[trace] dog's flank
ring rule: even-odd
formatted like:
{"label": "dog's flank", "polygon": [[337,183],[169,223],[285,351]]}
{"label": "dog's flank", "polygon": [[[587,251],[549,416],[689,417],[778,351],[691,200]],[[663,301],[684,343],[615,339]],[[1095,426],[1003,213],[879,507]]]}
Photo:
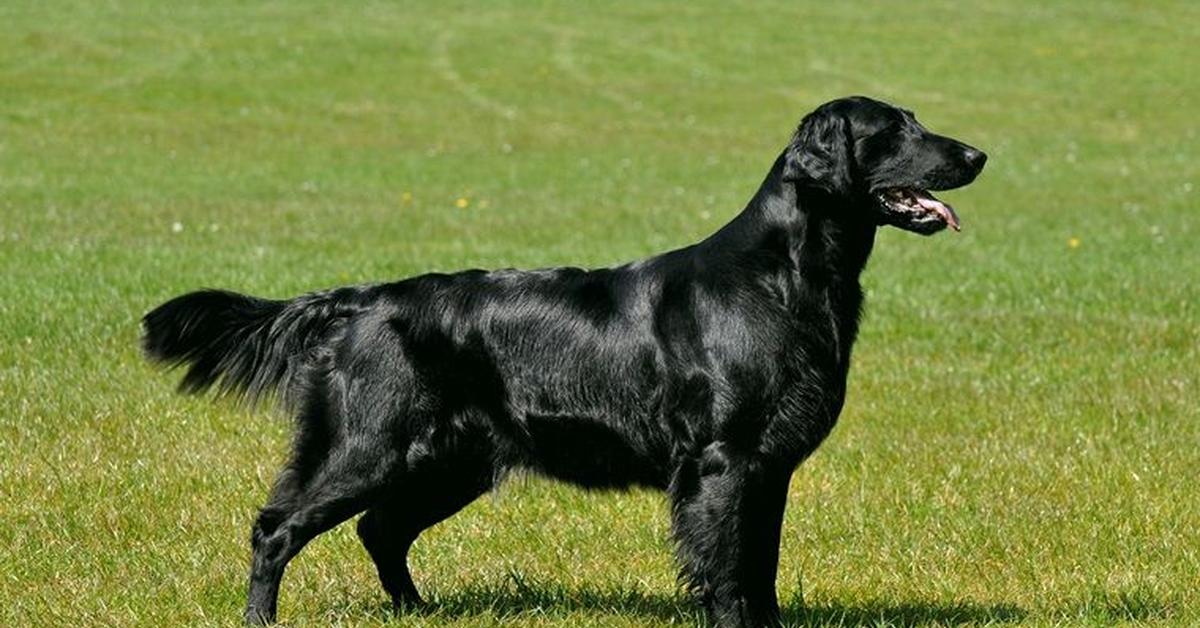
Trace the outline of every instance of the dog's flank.
{"label": "dog's flank", "polygon": [[406,563],[409,547],[422,531],[453,514],[493,486],[510,469],[527,469],[589,488],[654,487],[668,492],[680,574],[717,625],[756,626],[778,622],[775,577],[789,475],[831,431],[842,405],[863,294],[858,281],[882,224],[927,235],[958,224],[958,215],[928,192],[966,185],[979,173],[986,158],[980,150],[923,129],[909,112],[862,97],[829,102],[806,117],[746,208],[727,225],[700,243],[625,266],[590,271],[573,268],[426,275],[370,287],[346,288],[277,302],[210,290],[180,297],[149,313],[145,320],[147,354],[158,360],[190,366],[181,387],[192,392],[215,386],[257,397],[279,388],[299,417],[293,453],[252,529],[253,554],[246,620],[272,621],[284,566],[314,537],[365,510],[357,529],[389,596],[401,608],[421,601]]}

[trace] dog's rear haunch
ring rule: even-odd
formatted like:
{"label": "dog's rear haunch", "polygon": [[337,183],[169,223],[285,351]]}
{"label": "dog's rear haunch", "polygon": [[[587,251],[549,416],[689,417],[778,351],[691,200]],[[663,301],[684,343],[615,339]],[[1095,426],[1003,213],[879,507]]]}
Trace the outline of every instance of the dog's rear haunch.
{"label": "dog's rear haunch", "polygon": [[968,185],[987,159],[981,151],[924,129],[909,111],[857,96],[827,103],[806,117],[745,209],[717,233],[691,246],[615,268],[481,271],[424,275],[393,283],[338,289],[279,302],[217,291],[195,292],[170,301],[144,317],[144,348],[152,359],[188,367],[181,388],[193,392],[215,386],[254,397],[277,394],[298,416],[294,452],[252,528],[253,552],[246,620],[272,622],[284,567],[311,539],[362,512],[357,530],[387,592],[399,607],[421,602],[407,565],[407,552],[418,535],[488,491],[509,469],[522,468],[590,488],[653,487],[667,491],[681,574],[715,624],[726,626],[757,626],[778,623],[775,583],[782,520],[790,474],[825,438],[840,413],[862,299],[859,279],[881,224],[925,234],[960,225],[956,212],[928,192]]}

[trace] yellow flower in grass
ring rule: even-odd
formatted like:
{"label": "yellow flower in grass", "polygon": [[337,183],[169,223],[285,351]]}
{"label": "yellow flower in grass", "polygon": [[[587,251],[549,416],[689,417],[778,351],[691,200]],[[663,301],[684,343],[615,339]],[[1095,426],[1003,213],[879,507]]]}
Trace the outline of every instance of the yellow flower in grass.
{"label": "yellow flower in grass", "polygon": [[1069,248],[1074,249],[1078,248],[1081,243],[1080,239],[1076,237],[1072,237],[1068,239],[1067,244]]}
{"label": "yellow flower in grass", "polygon": [[469,199],[465,197],[461,197],[456,200],[455,205],[458,209],[463,209],[467,208],[470,204]]}

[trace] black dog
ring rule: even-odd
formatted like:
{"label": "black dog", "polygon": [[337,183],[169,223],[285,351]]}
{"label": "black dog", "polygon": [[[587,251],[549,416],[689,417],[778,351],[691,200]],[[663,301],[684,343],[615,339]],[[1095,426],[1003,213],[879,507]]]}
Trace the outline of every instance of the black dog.
{"label": "black dog", "polygon": [[523,468],[590,488],[655,487],[668,492],[682,575],[717,625],[754,627],[779,621],[775,588],[780,530],[790,474],[826,437],[840,412],[862,298],[859,279],[880,224],[928,235],[959,222],[954,212],[927,192],[965,186],[981,171],[987,156],[973,147],[926,131],[908,111],[858,96],[829,102],[807,116],[747,207],[724,228],[698,244],[615,268],[429,274],[389,284],[343,288],[280,302],[219,291],[198,291],[169,301],[144,317],[144,350],[155,361],[190,364],[180,388],[198,392],[213,386],[255,397],[277,391],[298,416],[294,453],[252,529],[253,554],[246,620],[273,621],[283,568],[311,539],[363,511],[357,530],[387,592],[400,607],[420,601],[406,563],[409,547],[423,530],[450,516],[496,484],[510,468]]}

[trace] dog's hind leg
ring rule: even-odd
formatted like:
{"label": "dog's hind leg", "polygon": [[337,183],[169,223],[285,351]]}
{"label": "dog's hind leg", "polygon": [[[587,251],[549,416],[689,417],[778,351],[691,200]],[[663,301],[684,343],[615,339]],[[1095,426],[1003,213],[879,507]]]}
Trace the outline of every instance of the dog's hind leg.
{"label": "dog's hind leg", "polygon": [[790,470],[777,469],[751,457],[743,455],[719,442],[708,446],[699,456],[682,462],[671,485],[673,508],[673,528],[683,575],[715,624],[724,627],[772,626],[779,624],[779,610],[775,590],[780,534]]}
{"label": "dog's hind leg", "polygon": [[407,563],[408,550],[421,532],[451,516],[491,488],[495,470],[490,446],[482,436],[469,442],[459,439],[455,444],[429,448],[419,443],[413,447],[421,450],[411,469],[398,479],[385,495],[360,518],[357,527],[358,535],[375,564],[382,585],[398,609],[421,604],[421,599],[413,582]]}
{"label": "dog's hind leg", "polygon": [[286,565],[306,544],[318,535],[349,519],[366,508],[386,484],[395,463],[395,456],[349,446],[331,451],[323,466],[302,486],[284,493],[277,493],[263,509],[252,530],[252,561],[249,592],[245,616],[247,623],[266,623],[274,621],[279,586]]}
{"label": "dog's hind leg", "polygon": [[378,412],[385,400],[394,400],[396,384],[387,378],[350,380],[342,376],[315,375],[310,382],[310,391],[302,405],[298,431],[291,458],[254,525],[251,534],[252,556],[248,598],[245,614],[246,623],[268,623],[274,621],[279,587],[286,565],[309,541],[370,507],[386,492],[404,465],[403,452],[394,447],[392,422]]}

